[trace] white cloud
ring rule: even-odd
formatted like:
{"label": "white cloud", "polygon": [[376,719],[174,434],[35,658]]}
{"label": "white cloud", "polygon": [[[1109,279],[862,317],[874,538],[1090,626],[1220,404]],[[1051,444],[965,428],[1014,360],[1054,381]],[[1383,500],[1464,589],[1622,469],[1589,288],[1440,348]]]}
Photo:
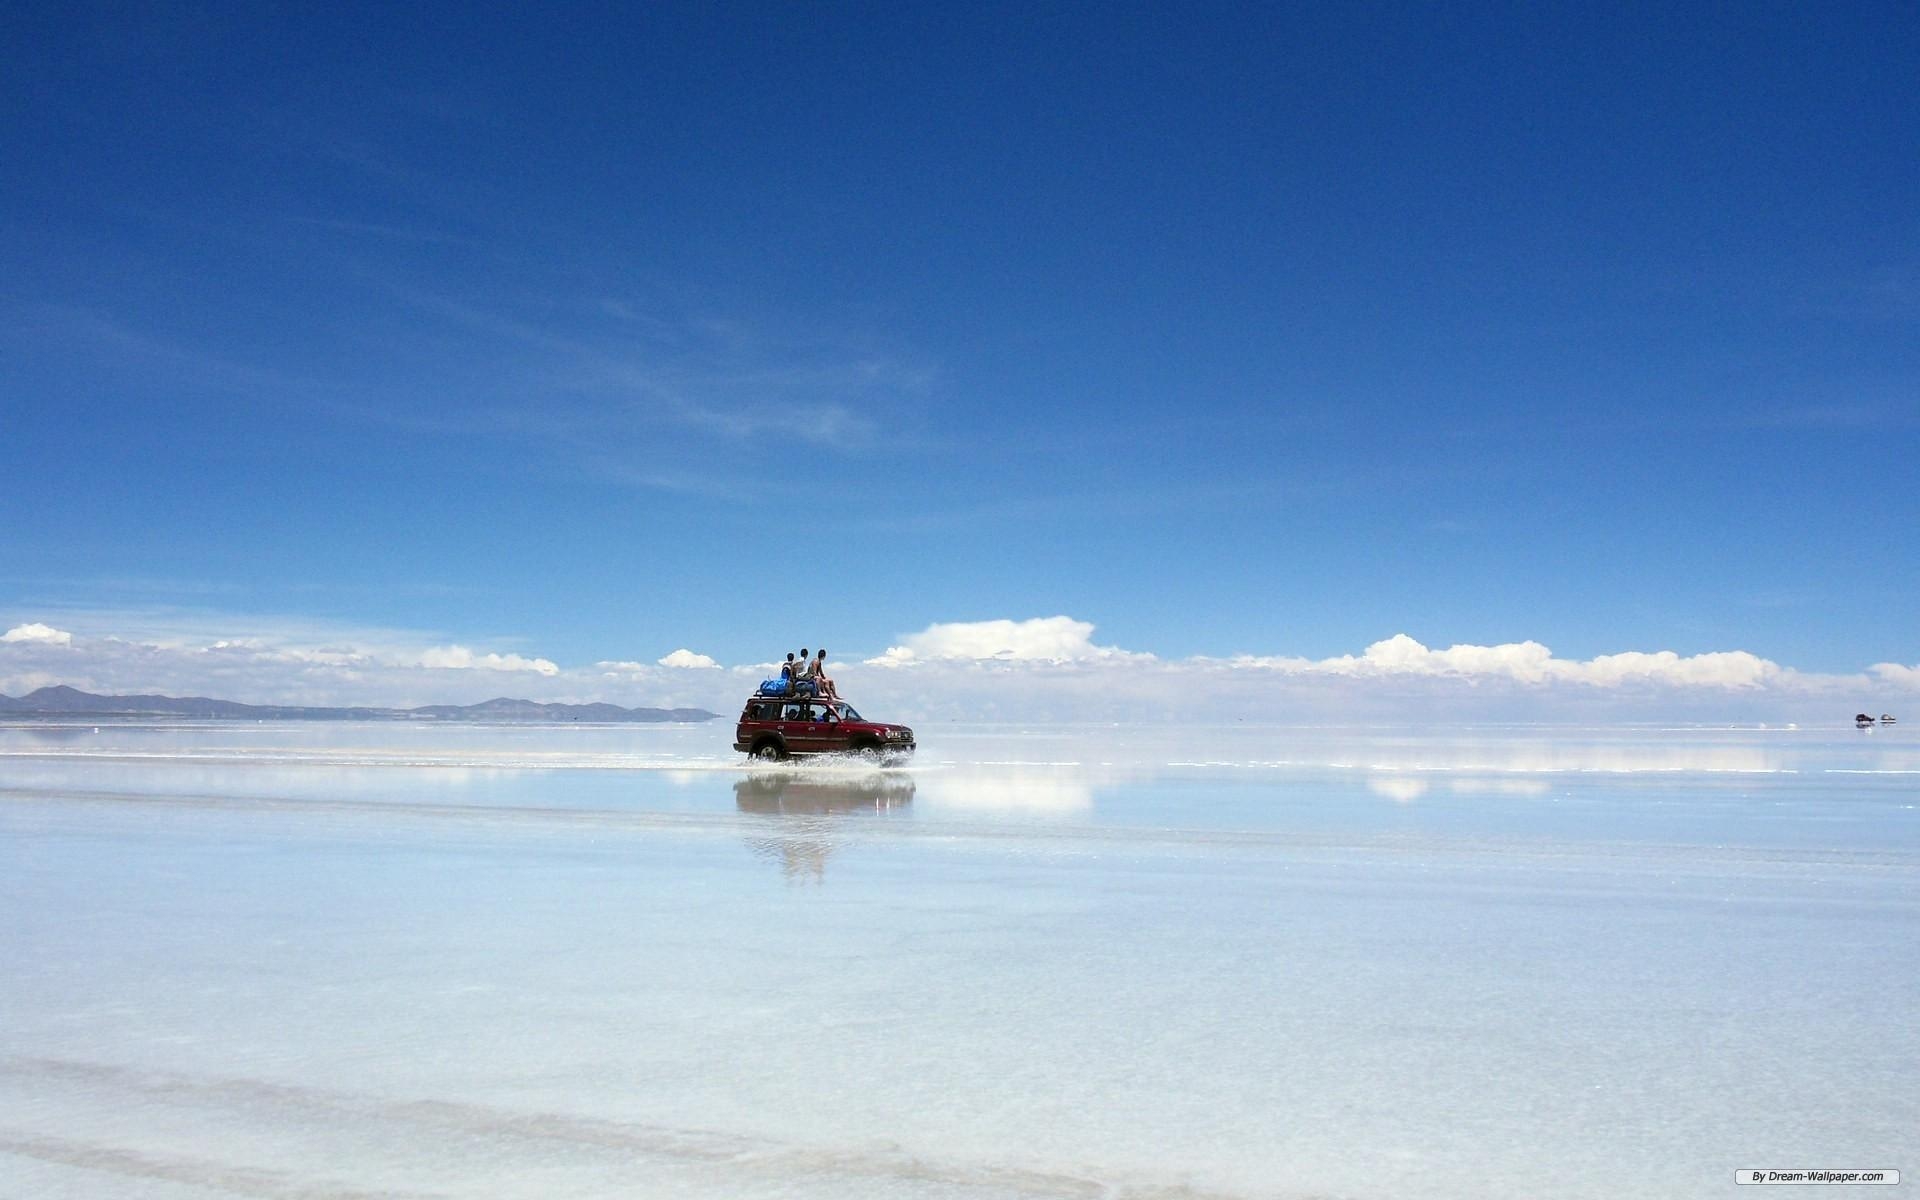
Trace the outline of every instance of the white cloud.
{"label": "white cloud", "polygon": [[1868,669],[1873,676],[1886,683],[1902,689],[1920,691],[1920,666],[1910,666],[1894,663],[1878,663]]}
{"label": "white cloud", "polygon": [[1683,657],[1669,650],[1654,653],[1628,652],[1600,656],[1583,663],[1565,663],[1559,668],[1570,677],[1596,686],[1612,686],[1635,681],[1650,681],[1677,685],[1728,688],[1758,688],[1787,674],[1786,668],[1745,651],[1712,652]]}
{"label": "white cloud", "polygon": [[27,642],[66,646],[72,643],[72,634],[66,631],[54,628],[42,623],[22,623],[9,629],[0,637],[0,642],[17,643]]}
{"label": "white cloud", "polygon": [[1535,641],[1491,645],[1457,644],[1444,649],[1431,649],[1404,633],[1370,644],[1362,654],[1311,660],[1302,658],[1241,656],[1224,660],[1194,660],[1223,663],[1229,667],[1293,675],[1450,677],[1464,680],[1495,679],[1538,685],[1566,681],[1604,688],[1636,683],[1725,688],[1755,688],[1780,680],[1792,672],[1746,651],[1712,652],[1683,657],[1671,651],[1616,653],[1583,661],[1556,659],[1549,648]]}
{"label": "white cloud", "polygon": [[693,652],[685,648],[680,648],[657,660],[658,665],[671,668],[692,669],[716,669],[721,665],[710,656]]}
{"label": "white cloud", "polygon": [[468,648],[457,644],[429,649],[421,655],[420,665],[436,669],[469,669],[514,672],[531,672],[546,676],[559,675],[559,667],[551,661],[543,658],[527,658],[517,654],[502,655],[497,653],[477,654]]}
{"label": "white cloud", "polygon": [[[1434,649],[1403,633],[1375,642],[1359,653],[1314,660],[1295,656],[1240,656],[1224,659],[1202,657],[1164,663],[1151,656],[1093,643],[1093,624],[1060,615],[1047,618],[934,624],[866,662],[872,666],[923,667],[933,664],[1117,665],[1134,675],[1148,665],[1205,672],[1223,669],[1284,676],[1354,679],[1423,679],[1515,683],[1536,688],[1572,683],[1605,690],[1638,685],[1752,690],[1791,680],[1796,673],[1746,651],[1709,652],[1685,657],[1671,651],[1629,651],[1582,660],[1558,659],[1547,646],[1532,640],[1492,645],[1460,644]],[[1890,680],[1903,679],[1906,668],[1886,663],[1874,669]]]}
{"label": "white cloud", "polygon": [[1063,615],[1044,618],[931,624],[922,632],[905,636],[902,644],[890,647],[882,654],[866,661],[871,665],[898,666],[931,661],[1076,662],[1107,659],[1148,659],[1150,655],[1137,655],[1112,647],[1097,646],[1091,641],[1095,625]]}

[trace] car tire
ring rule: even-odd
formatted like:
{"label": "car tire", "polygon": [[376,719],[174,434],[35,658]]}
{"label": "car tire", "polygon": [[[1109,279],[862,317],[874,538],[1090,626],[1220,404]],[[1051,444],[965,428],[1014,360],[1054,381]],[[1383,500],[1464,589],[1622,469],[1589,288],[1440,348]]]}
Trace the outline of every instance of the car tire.
{"label": "car tire", "polygon": [[769,740],[755,745],[750,752],[750,757],[756,760],[767,762],[784,760],[787,756],[785,750],[779,743]]}

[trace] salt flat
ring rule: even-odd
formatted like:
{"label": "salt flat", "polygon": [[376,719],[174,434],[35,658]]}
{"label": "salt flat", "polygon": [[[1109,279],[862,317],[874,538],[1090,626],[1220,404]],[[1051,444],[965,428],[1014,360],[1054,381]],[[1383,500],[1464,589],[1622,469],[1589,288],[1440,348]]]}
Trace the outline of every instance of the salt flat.
{"label": "salt flat", "polygon": [[1660,1197],[1730,1194],[1738,1167],[1920,1167],[1920,743],[1909,730],[1341,729],[922,728],[919,759],[900,770],[830,762],[752,770],[727,749],[725,728],[158,724],[0,727],[0,1174],[11,1194],[49,1196]]}

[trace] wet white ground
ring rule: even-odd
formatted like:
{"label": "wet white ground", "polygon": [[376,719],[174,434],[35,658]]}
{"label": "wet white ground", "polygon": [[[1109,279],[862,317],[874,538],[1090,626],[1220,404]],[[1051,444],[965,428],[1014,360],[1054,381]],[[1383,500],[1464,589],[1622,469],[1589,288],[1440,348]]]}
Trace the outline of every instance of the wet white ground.
{"label": "wet white ground", "polygon": [[906,770],[831,763],[749,771],[716,725],[696,729],[174,725],[0,729],[0,1193],[27,1196],[1348,1197],[1731,1196],[1738,1167],[1920,1167],[1920,743],[1909,732],[1484,730],[1410,736],[1351,730],[922,729],[922,755]]}

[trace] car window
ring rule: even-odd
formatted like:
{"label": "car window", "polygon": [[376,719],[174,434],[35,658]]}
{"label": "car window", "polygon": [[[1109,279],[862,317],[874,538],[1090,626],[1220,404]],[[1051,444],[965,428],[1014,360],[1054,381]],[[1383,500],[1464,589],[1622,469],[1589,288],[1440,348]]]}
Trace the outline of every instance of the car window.
{"label": "car window", "polygon": [[843,703],[837,706],[841,716],[844,720],[857,721],[863,720],[859,714],[848,705]]}
{"label": "car window", "polygon": [[790,721],[806,720],[806,706],[801,704],[786,704],[780,719]]}

